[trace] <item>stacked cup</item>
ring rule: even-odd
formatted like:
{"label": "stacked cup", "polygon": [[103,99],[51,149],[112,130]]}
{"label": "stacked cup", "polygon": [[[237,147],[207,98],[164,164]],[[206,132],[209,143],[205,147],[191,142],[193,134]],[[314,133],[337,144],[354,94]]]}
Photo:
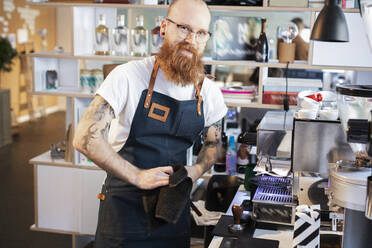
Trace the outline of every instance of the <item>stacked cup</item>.
{"label": "stacked cup", "polygon": [[318,115],[320,120],[338,120],[338,113],[336,101],[336,94],[332,92],[328,91],[312,92],[314,91],[303,91],[298,94],[298,109],[295,113],[295,118],[302,119],[317,119]]}
{"label": "stacked cup", "polygon": [[337,99],[336,100],[337,97],[335,93],[330,91],[322,91],[318,92],[322,95],[322,98],[321,107],[318,113],[320,121],[321,120],[337,120],[338,118]]}
{"label": "stacked cup", "polygon": [[320,106],[320,102],[309,97],[307,96],[312,95],[314,95],[314,92],[308,91],[303,91],[305,92],[300,92],[298,96],[298,104],[300,108],[296,113],[295,111],[295,117],[299,119],[316,119],[317,117]]}

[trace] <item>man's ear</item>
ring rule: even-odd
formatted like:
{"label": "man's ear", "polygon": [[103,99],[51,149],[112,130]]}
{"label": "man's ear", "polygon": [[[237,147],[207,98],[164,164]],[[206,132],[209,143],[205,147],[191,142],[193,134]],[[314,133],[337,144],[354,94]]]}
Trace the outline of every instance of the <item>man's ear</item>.
{"label": "man's ear", "polygon": [[160,35],[163,39],[164,38],[167,26],[166,20],[164,19],[163,19],[160,26]]}

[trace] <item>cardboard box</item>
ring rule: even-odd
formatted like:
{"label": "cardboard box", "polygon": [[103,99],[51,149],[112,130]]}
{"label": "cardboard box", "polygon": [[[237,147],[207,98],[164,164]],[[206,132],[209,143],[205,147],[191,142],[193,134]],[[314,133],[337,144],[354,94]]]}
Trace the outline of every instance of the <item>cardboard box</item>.
{"label": "cardboard box", "polygon": [[271,7],[308,7],[308,0],[270,0],[269,5]]}

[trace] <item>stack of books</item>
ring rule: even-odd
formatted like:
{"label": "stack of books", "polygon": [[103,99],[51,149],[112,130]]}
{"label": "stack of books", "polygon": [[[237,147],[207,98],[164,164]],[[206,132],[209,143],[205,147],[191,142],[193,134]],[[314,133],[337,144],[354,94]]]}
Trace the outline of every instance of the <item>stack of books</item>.
{"label": "stack of books", "polygon": [[[279,78],[269,77],[264,80],[263,85],[263,95],[262,102],[265,104],[282,104],[284,97],[286,93],[286,78]],[[289,98],[289,105],[297,105],[297,96],[300,91],[309,90],[315,91],[319,91],[323,87],[322,80],[318,79],[296,78],[288,78],[288,85],[287,94]]]}

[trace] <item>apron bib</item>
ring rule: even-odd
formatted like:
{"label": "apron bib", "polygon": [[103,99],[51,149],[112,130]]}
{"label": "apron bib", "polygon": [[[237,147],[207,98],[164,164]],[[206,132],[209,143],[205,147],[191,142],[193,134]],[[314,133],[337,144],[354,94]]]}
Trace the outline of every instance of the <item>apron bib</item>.
{"label": "apron bib", "polygon": [[[132,122],[128,138],[122,149],[118,152],[124,159],[141,169],[147,169],[180,163],[186,165],[186,151],[192,144],[204,127],[203,103],[200,94],[200,87],[195,84],[196,92],[196,100],[179,101],[166,95],[153,91],[156,77],[159,67],[159,63],[155,61],[148,89],[143,91]],[[150,224],[145,213],[142,199],[144,195],[157,193],[160,189],[148,190],[142,190],[128,183],[108,174],[102,189],[102,193],[105,197],[100,203],[97,232],[96,236],[95,247],[100,248],[119,247],[132,248],[168,248],[178,248],[189,247],[190,231],[190,208],[188,204],[177,223],[164,225],[154,231],[150,231]]]}

